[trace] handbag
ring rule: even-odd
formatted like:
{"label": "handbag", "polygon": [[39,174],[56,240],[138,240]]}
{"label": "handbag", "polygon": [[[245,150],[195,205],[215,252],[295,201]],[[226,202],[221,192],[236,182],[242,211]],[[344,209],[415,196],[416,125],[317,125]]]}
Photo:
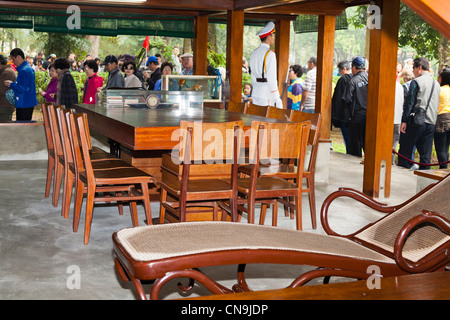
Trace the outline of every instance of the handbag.
{"label": "handbag", "polygon": [[425,109],[419,107],[415,107],[411,113],[410,112],[408,124],[412,126],[417,126],[415,127],[421,126],[425,124],[425,118],[432,96],[434,90],[435,82],[433,79],[431,92]]}
{"label": "handbag", "polygon": [[12,89],[8,89],[5,93],[5,96],[7,100],[11,105],[15,106],[15,95],[13,90]]}

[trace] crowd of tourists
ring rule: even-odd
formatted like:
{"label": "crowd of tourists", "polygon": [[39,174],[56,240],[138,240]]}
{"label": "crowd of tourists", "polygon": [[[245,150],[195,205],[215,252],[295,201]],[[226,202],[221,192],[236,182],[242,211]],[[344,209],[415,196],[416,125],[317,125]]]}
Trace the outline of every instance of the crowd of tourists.
{"label": "crowd of tourists", "polygon": [[[76,103],[95,104],[98,91],[113,88],[141,88],[151,90],[161,90],[163,86],[161,76],[176,73],[184,75],[193,75],[193,57],[192,53],[179,54],[179,50],[175,47],[172,59],[173,63],[167,61],[161,62],[161,55],[159,54],[142,59],[142,62],[136,61],[136,57],[127,54],[119,56],[111,55],[106,56],[103,61],[99,58],[93,58],[89,55],[82,61],[76,62],[75,54],[71,54],[67,57],[57,57],[53,53],[44,59],[42,53],[38,53],[35,57],[28,56],[19,48],[15,48],[10,52],[9,57],[0,54],[0,121],[11,121],[15,109],[16,113],[16,121],[28,121],[32,120],[33,111],[38,102],[35,94],[29,94],[36,92],[36,84],[35,71],[42,71],[48,72],[50,80],[46,88],[39,88],[39,94],[48,102],[64,105],[70,108]],[[81,101],[78,96],[78,91],[72,72],[85,72],[86,76]],[[109,72],[106,80],[98,73]]]}
{"label": "crowd of tourists", "polygon": [[[26,56],[21,49],[17,48],[11,51],[9,59],[0,54],[0,121],[11,121],[12,113],[16,110],[16,121],[28,121],[32,119],[33,109],[38,104],[36,95],[31,93],[36,92],[35,70],[47,71],[51,79],[47,87],[39,92],[46,101],[70,107],[77,103],[95,104],[97,94],[100,90],[112,88],[142,88],[150,90],[160,90],[170,84],[162,84],[162,75],[170,75],[174,73],[185,75],[193,75],[193,56],[190,52],[180,55],[176,47],[173,53],[172,63],[167,61],[161,62],[161,55],[150,56],[141,63],[137,62],[135,57],[128,55],[119,56],[109,55],[102,59],[88,57],[81,62],[76,62],[74,54],[58,58],[53,53],[44,59],[41,53],[34,57]],[[431,73],[430,63],[428,59],[421,57],[405,61],[405,65],[399,63],[397,67],[397,78],[395,92],[395,105],[393,143],[392,147],[395,151],[399,143],[398,158],[398,165],[406,168],[417,169],[429,169],[432,150],[434,144],[440,168],[447,168],[448,164],[450,140],[450,67],[440,71],[436,81]],[[351,61],[341,61],[338,65],[340,77],[335,86],[332,101],[332,124],[341,130],[347,154],[362,157],[365,147],[368,76],[368,61],[363,57],[356,57]],[[283,108],[278,90],[275,53],[269,48],[273,43],[274,24],[268,23],[258,34],[261,40],[261,45],[255,49],[250,58],[250,67],[244,57],[242,71],[251,73],[252,83],[244,84],[242,98],[244,102],[251,102],[257,105],[270,105]],[[291,65],[288,76],[289,82],[287,93],[287,108],[311,113],[315,112],[316,80],[316,57],[311,57],[307,64],[307,70],[299,65]],[[72,72],[86,72],[82,98],[80,102]],[[98,72],[108,72],[107,84]],[[416,149],[420,156],[419,162],[414,161]],[[306,70],[306,75],[304,81],[302,76]]]}
{"label": "crowd of tourists", "polygon": [[[394,153],[399,144],[397,165],[414,170],[430,169],[433,141],[435,146],[439,168],[448,168],[450,137],[450,68],[445,68],[440,71],[436,81],[433,76],[429,60],[423,57],[408,59],[403,66],[400,62],[397,66],[397,78],[395,92],[395,104],[393,142],[392,146]],[[364,151],[365,141],[368,77],[368,69],[367,60],[361,57],[357,57],[351,61],[343,61],[338,64],[339,72],[341,76],[336,85],[332,100],[332,124],[341,130],[347,153],[353,155],[361,157]],[[416,149],[420,157],[419,161],[415,161]],[[394,164],[394,155],[392,160]]]}

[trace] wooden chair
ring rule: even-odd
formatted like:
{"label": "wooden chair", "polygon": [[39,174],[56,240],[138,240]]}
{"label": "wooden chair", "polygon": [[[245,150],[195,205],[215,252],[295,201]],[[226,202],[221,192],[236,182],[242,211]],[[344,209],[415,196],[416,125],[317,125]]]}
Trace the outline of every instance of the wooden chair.
{"label": "wooden chair", "polygon": [[[238,161],[243,125],[243,121],[237,121],[217,123],[194,122],[182,120],[180,124],[180,148],[172,153],[174,160],[183,166],[181,176],[176,172],[170,177],[164,177],[168,166],[163,168],[163,179],[159,183],[161,190],[160,223],[165,223],[166,210],[182,222],[186,221],[186,211],[188,206],[201,207],[210,207],[214,208],[213,219],[217,220],[218,200],[230,200],[230,210],[232,214],[232,220],[236,221],[237,195],[236,180]],[[208,166],[218,163],[232,163],[230,168],[231,184],[219,178],[190,179],[191,167]],[[177,200],[175,201],[168,201],[167,195]],[[212,143],[206,143],[209,139],[213,139]]]}
{"label": "wooden chair", "polygon": [[268,106],[261,106],[255,105],[250,103],[245,111],[247,111],[244,113],[248,114],[265,117],[267,113]]}
{"label": "wooden chair", "polygon": [[[81,145],[82,153],[82,157],[79,149],[73,148],[77,154],[74,160],[77,161],[77,165],[79,169],[79,184],[77,188],[75,199],[76,200],[74,218],[74,232],[78,227],[80,210],[83,199],[82,195],[82,191],[86,186],[86,212],[84,242],[87,245],[89,241],[94,205],[95,202],[105,202],[109,203],[113,201],[123,202],[124,201],[131,202],[131,212],[133,227],[138,225],[137,213],[135,205],[136,201],[142,201],[144,205],[147,220],[147,224],[152,224],[150,201],[148,188],[150,183],[156,184],[155,179],[146,173],[134,167],[94,170],[93,165],[90,159],[90,151],[85,129],[86,123],[86,114],[69,114],[69,118],[71,118],[75,121],[77,130],[77,138]],[[99,196],[100,193],[108,193],[108,195]]]}
{"label": "wooden chair", "polygon": [[[70,206],[75,179],[79,179],[79,171],[74,158],[76,157],[75,148],[81,149],[78,139],[74,139],[70,134],[72,130],[75,130],[75,124],[70,124],[69,114],[75,112],[71,109],[56,108],[57,111],[59,131],[64,154],[64,174],[63,193],[62,210],[61,215],[68,219]],[[93,169],[98,170],[128,167],[132,167],[131,165],[119,159],[112,157],[99,149],[90,154],[95,156],[96,160],[92,162]],[[90,136],[86,135],[86,139],[90,142]],[[119,209],[122,213],[121,205]]]}
{"label": "wooden chair", "polygon": [[[295,122],[311,121],[311,128],[308,140],[308,147],[310,147],[309,159],[307,160],[305,168],[303,172],[303,178],[306,179],[306,188],[302,189],[304,193],[308,193],[312,225],[313,229],[315,229],[317,224],[316,219],[315,187],[315,170],[320,138],[322,122],[322,118],[320,113],[314,113],[314,114],[302,112],[296,110],[292,110],[290,118],[290,121]],[[292,180],[294,173],[289,173],[295,169],[291,166],[284,165],[280,167],[279,176]]]}
{"label": "wooden chair", "polygon": [[[308,197],[311,216],[311,222],[313,230],[317,228],[315,187],[314,185],[316,168],[317,152],[319,147],[320,133],[322,125],[322,116],[318,113],[309,113],[292,110],[290,116],[290,121],[295,122],[311,121],[311,128],[308,139],[309,155],[306,159],[305,169],[303,171],[303,177],[306,181],[306,188],[302,188],[302,192],[307,193]],[[264,175],[267,174],[273,177],[277,177],[294,181],[296,174],[296,167],[294,162],[290,161],[289,163],[282,163],[275,172],[273,165],[269,172],[265,172],[265,165],[260,170],[260,175]],[[239,171],[249,172],[249,167],[242,166]],[[263,220],[265,212],[263,207],[261,212]],[[288,211],[285,205],[285,211],[286,215],[289,215]],[[294,218],[291,209],[291,218]],[[292,199],[287,199],[291,202],[292,202]]]}
{"label": "wooden chair", "polygon": [[53,186],[53,190],[52,203],[54,207],[58,206],[60,191],[65,167],[64,151],[61,142],[61,138],[58,125],[57,118],[57,109],[62,108],[62,106],[56,106],[52,104],[47,104],[47,113],[52,140],[54,148],[54,165]]}
{"label": "wooden chair", "polygon": [[[113,249],[116,267],[122,280],[127,281],[132,280],[140,299],[147,299],[141,281],[155,280],[150,293],[150,299],[157,299],[160,291],[164,284],[173,279],[184,277],[191,278],[188,289],[193,287],[194,281],[198,281],[213,294],[232,293],[251,290],[245,279],[245,265],[255,263],[301,265],[318,267],[298,276],[288,287],[299,287],[316,278],[337,276],[346,278],[365,279],[373,277],[372,266],[378,266],[384,278],[415,273],[425,273],[445,271],[450,263],[450,205],[448,195],[450,191],[450,175],[400,205],[386,206],[375,201],[361,192],[350,189],[340,189],[329,196],[324,202],[321,212],[321,220],[327,235],[315,233],[256,225],[224,222],[197,222],[138,227],[134,229],[124,229],[113,233]],[[339,235],[330,228],[328,221],[328,211],[332,202],[341,197],[348,197],[386,215],[383,218],[362,228],[351,235]],[[231,289],[226,288],[200,271],[202,267],[227,265],[238,264],[238,283]],[[159,246],[164,243],[164,250]]]}
{"label": "wooden chair", "polygon": [[[302,184],[303,166],[305,157],[307,141],[310,129],[310,122],[294,123],[274,123],[253,121],[251,126],[250,143],[250,163],[248,171],[239,169],[240,172],[246,173],[249,177],[237,179],[238,191],[245,198],[238,201],[239,204],[245,203],[247,207],[239,205],[238,209],[248,213],[248,223],[254,223],[254,217],[255,203],[258,202],[274,204],[274,212],[272,216],[272,225],[276,227],[277,221],[277,202],[281,202],[287,206],[295,210],[297,218],[297,229],[302,230],[301,206]],[[270,176],[271,164],[275,159],[278,163],[273,166],[277,171],[279,166],[278,161],[285,160],[289,161],[292,160],[297,162],[299,168],[296,172],[296,179],[291,181],[275,176]],[[261,176],[260,164],[265,166],[267,173]],[[287,201],[286,197],[294,197],[294,203]],[[259,223],[264,224],[263,215],[262,216]]]}
{"label": "wooden chair", "polygon": [[229,101],[227,108],[228,111],[233,112],[246,113],[246,104],[244,103],[236,103],[232,101]]}
{"label": "wooden chair", "polygon": [[53,174],[55,170],[55,150],[54,148],[50,125],[50,121],[48,113],[48,107],[52,103],[43,103],[42,106],[43,117],[45,134],[47,145],[48,157],[47,168],[47,172],[45,192],[45,197],[48,198],[50,194],[51,187]]}
{"label": "wooden chair", "polygon": [[289,121],[290,119],[291,114],[291,110],[289,109],[282,109],[270,106],[269,106],[267,110],[266,117],[280,120],[284,120]]}

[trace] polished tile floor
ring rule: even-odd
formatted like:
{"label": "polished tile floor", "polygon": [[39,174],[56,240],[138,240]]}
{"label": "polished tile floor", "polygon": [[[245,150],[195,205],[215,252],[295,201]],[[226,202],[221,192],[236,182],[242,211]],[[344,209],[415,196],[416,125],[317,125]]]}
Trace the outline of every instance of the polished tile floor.
{"label": "polished tile floor", "polygon": [[[1,203],[0,216],[0,300],[43,299],[71,299],[128,300],[137,299],[131,284],[120,281],[114,267],[111,236],[114,231],[131,225],[131,220],[126,207],[123,216],[119,216],[116,208],[95,207],[90,241],[89,245],[83,245],[83,230],[84,218],[80,222],[80,231],[76,233],[72,232],[72,216],[65,220],[60,214],[60,207],[52,207],[50,198],[44,198],[44,190],[46,170],[46,160],[0,161],[0,199]],[[325,197],[340,187],[350,187],[361,191],[362,187],[363,166],[359,158],[331,152],[331,162],[329,182],[316,185],[317,209],[319,210]],[[349,233],[383,216],[381,214],[372,212],[348,199],[344,200],[332,205],[330,218],[331,224],[339,233]],[[286,286],[307,267],[270,265],[254,265],[248,267],[248,282],[256,290],[280,288]],[[393,166],[392,177],[391,197],[379,201],[395,204],[402,202],[416,193],[416,178],[412,171]],[[230,286],[235,282],[236,266],[208,267],[205,271],[226,286]],[[307,197],[303,196],[303,223],[305,231],[324,233],[320,227],[316,230],[311,229]],[[168,283],[161,295],[161,299],[173,299],[185,297],[177,292],[176,282]],[[285,217],[280,208],[278,221],[280,228],[295,229],[295,221]],[[189,296],[194,297],[208,293],[203,289],[197,286]],[[152,214],[155,219],[159,212],[159,205],[155,202],[152,206]],[[145,218],[143,207],[141,205],[138,209],[140,224]],[[269,212],[266,222],[271,221]]]}

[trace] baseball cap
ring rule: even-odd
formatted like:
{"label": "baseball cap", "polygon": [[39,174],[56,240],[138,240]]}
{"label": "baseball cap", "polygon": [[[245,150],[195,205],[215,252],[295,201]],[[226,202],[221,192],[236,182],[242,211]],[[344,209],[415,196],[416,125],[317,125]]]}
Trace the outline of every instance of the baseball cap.
{"label": "baseball cap", "polygon": [[118,63],[118,60],[116,56],[114,55],[108,55],[108,57],[107,55],[102,63],[102,65],[107,65],[109,63]]}
{"label": "baseball cap", "polygon": [[157,60],[156,56],[149,56],[146,64],[147,66],[150,62],[154,62],[158,63],[158,58]]}
{"label": "baseball cap", "polygon": [[357,56],[357,57],[354,58],[352,62],[352,66],[355,66],[357,68],[365,68],[365,59],[362,57]]}

